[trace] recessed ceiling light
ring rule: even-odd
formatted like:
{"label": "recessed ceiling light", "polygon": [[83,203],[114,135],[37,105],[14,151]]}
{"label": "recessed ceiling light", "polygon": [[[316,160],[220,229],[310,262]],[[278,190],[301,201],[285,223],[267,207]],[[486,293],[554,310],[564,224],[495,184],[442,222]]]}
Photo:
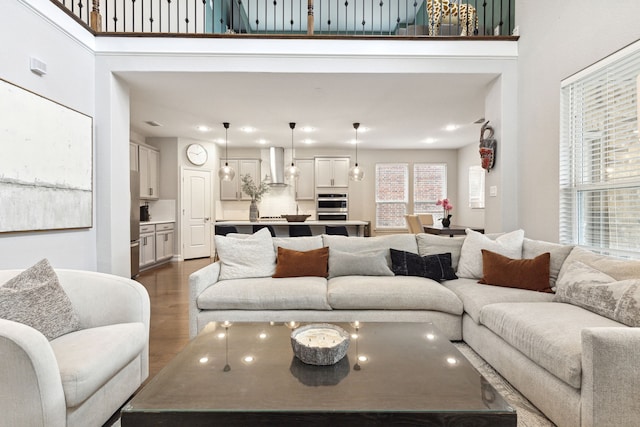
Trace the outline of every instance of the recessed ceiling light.
{"label": "recessed ceiling light", "polygon": [[434,138],[427,138],[423,141],[427,144],[432,144],[436,142],[437,140]]}
{"label": "recessed ceiling light", "polygon": [[365,133],[371,130],[370,128],[363,126],[359,126],[358,131],[360,133]]}
{"label": "recessed ceiling light", "polygon": [[[356,144],[356,139],[352,139],[348,141],[349,144],[354,145]],[[358,144],[361,144],[362,142],[363,141],[358,141]]]}
{"label": "recessed ceiling light", "polygon": [[301,131],[304,132],[308,133],[316,131],[315,130],[315,128],[309,126],[305,126],[300,128]]}
{"label": "recessed ceiling light", "polygon": [[450,124],[445,127],[446,132],[447,131],[455,131],[459,126],[455,124]]}
{"label": "recessed ceiling light", "polygon": [[262,145],[266,145],[268,141],[264,139],[259,139],[257,142]]}
{"label": "recessed ceiling light", "polygon": [[256,129],[250,126],[243,126],[245,127],[241,127],[240,130],[246,133],[251,133],[256,131]]}
{"label": "recessed ceiling light", "polygon": [[200,125],[196,126],[196,129],[201,132],[207,132],[211,130],[212,129],[205,125]]}
{"label": "recessed ceiling light", "polygon": [[214,140],[215,143],[220,144],[225,144],[225,139],[221,138],[218,138]]}
{"label": "recessed ceiling light", "polygon": [[305,144],[309,145],[315,143],[315,141],[311,139],[307,138],[308,139],[304,139],[301,141]]}
{"label": "recessed ceiling light", "polygon": [[163,125],[159,123],[158,122],[153,120],[145,121],[145,123],[153,127],[159,127]]}

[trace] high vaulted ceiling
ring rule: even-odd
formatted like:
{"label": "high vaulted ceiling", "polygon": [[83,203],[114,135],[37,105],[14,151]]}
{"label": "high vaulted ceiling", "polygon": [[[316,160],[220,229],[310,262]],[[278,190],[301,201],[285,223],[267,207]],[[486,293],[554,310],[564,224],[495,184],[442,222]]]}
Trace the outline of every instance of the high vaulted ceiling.
{"label": "high vaulted ceiling", "polygon": [[[290,146],[291,142],[290,122],[297,122],[294,138],[296,147],[305,146],[303,140],[311,139],[310,147],[346,147],[355,138],[352,122],[360,122],[365,131],[357,134],[361,149],[447,149],[458,148],[478,141],[481,124],[473,123],[484,116],[485,97],[489,83],[497,76],[490,74],[400,74],[378,73],[356,74],[308,73],[208,73],[128,72],[120,75],[130,85],[132,130],[144,136],[188,138],[223,143],[225,134],[222,122],[230,122],[228,142],[230,147]],[[198,124],[207,126],[211,129],[204,133],[197,129]],[[453,132],[444,129],[449,125],[458,126]],[[157,127],[149,126],[149,120],[162,124]],[[313,132],[303,132],[303,127],[313,127]],[[249,133],[241,131],[249,126],[255,130]]]}

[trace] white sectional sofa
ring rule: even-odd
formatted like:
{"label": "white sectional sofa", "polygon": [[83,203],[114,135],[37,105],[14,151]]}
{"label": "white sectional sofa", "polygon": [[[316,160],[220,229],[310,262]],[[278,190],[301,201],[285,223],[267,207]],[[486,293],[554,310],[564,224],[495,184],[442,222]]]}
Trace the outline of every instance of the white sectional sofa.
{"label": "white sectional sofa", "polygon": [[[192,274],[190,278],[190,336],[194,336],[210,321],[406,321],[410,322],[431,321],[452,340],[464,340],[558,426],[637,426],[640,418],[640,323],[640,261],[619,260],[569,246],[527,239],[520,231],[490,238],[471,231],[465,239],[418,234],[406,234],[366,238],[322,235],[305,238],[273,238],[258,234],[215,238],[221,260]],[[482,248],[516,259],[545,260],[548,273],[544,278],[557,293],[528,290],[502,283],[498,286],[478,283],[479,278],[488,277]],[[380,269],[379,252],[392,250],[428,257],[445,253],[451,253],[451,268],[458,273],[458,279],[437,281],[425,277],[392,275]],[[306,251],[329,247],[328,277],[297,277],[275,278],[277,247]],[[399,271],[397,264],[386,255],[388,269]],[[513,274],[514,281],[522,280],[518,274]],[[363,257],[362,265],[358,265],[357,257]],[[504,271],[515,268],[511,263]]]}

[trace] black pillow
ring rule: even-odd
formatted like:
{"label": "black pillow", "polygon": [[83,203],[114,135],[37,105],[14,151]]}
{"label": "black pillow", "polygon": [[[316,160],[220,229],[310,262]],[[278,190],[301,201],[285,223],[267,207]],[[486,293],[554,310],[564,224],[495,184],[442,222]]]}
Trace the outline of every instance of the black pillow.
{"label": "black pillow", "polygon": [[414,276],[429,278],[437,281],[450,280],[458,279],[452,267],[451,253],[446,253],[423,256],[413,253],[394,249],[390,249],[392,264],[392,270],[395,275]]}

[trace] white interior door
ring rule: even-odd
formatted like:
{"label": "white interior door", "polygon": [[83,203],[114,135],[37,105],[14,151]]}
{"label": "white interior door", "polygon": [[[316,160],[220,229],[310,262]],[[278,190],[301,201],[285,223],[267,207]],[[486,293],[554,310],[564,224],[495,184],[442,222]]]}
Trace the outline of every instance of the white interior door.
{"label": "white interior door", "polygon": [[182,190],[182,209],[183,219],[182,223],[183,259],[189,259],[207,257],[211,257],[211,243],[212,239],[211,222],[211,171],[200,170],[183,169]]}

